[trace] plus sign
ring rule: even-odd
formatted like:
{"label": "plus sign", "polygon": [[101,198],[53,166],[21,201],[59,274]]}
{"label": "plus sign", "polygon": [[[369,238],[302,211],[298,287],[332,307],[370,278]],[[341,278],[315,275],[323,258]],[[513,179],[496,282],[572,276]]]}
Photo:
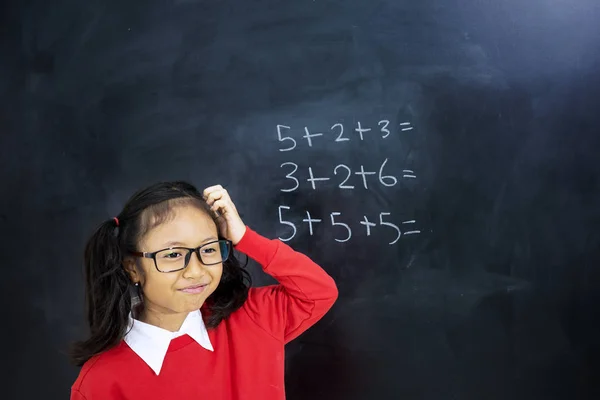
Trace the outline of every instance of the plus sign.
{"label": "plus sign", "polygon": [[360,172],[355,172],[356,175],[360,175],[362,176],[363,184],[365,189],[368,189],[367,181],[366,179],[366,175],[374,175],[377,173],[375,172],[366,172],[363,165],[361,165],[360,170]]}
{"label": "plus sign", "polygon": [[357,128],[355,128],[355,131],[359,133],[361,141],[363,140],[363,133],[371,131],[371,128],[362,128],[360,121],[358,121],[357,124]]}

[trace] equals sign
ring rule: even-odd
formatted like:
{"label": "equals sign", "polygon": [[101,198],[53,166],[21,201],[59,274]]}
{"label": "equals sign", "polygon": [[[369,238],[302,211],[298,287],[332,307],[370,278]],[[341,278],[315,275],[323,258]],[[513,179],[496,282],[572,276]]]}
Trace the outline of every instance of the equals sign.
{"label": "equals sign", "polygon": [[[405,236],[408,235],[420,234],[422,232],[419,230],[415,230],[411,231],[408,231],[403,233]],[[402,224],[415,224],[416,222],[416,220],[410,220],[402,222]]]}
{"label": "equals sign", "polygon": [[404,123],[400,123],[401,131],[409,131],[414,129],[410,122],[402,122]]}
{"label": "equals sign", "polygon": [[414,171],[412,170],[405,169],[404,171],[403,169],[403,177],[405,178],[409,178],[416,179],[416,175],[414,175]]}

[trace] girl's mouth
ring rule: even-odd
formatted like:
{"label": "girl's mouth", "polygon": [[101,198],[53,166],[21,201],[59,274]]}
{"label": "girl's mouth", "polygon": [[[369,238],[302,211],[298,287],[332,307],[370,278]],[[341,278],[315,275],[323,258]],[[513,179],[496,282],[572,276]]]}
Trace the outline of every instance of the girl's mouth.
{"label": "girl's mouth", "polygon": [[185,293],[194,294],[198,294],[203,292],[204,290],[208,285],[209,284],[202,284],[200,285],[196,285],[187,287],[179,290]]}

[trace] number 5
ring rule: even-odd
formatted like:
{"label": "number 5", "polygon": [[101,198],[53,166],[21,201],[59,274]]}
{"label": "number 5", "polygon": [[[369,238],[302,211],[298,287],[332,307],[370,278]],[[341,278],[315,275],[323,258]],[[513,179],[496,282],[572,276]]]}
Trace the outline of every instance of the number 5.
{"label": "number 5", "polygon": [[282,218],[282,209],[287,209],[288,211],[291,207],[283,206],[279,206],[278,212],[279,214],[279,222],[282,224],[287,225],[292,227],[293,231],[292,235],[289,238],[285,239],[279,237],[280,240],[284,242],[289,241],[289,240],[293,239],[297,232],[296,227],[293,223],[288,221],[284,221]]}
{"label": "number 5", "polygon": [[397,231],[398,235],[395,240],[389,243],[391,245],[396,243],[400,238],[402,233],[398,226],[395,225],[389,222],[384,222],[383,219],[384,216],[389,216],[392,214],[385,212],[381,212],[380,215],[380,225],[383,225],[388,226],[393,228]]}
{"label": "number 5", "polygon": [[282,125],[277,125],[277,132],[279,141],[283,142],[287,140],[292,142],[293,143],[290,147],[283,149],[279,149],[279,151],[288,151],[293,150],[296,146],[296,142],[294,138],[290,137],[286,137],[282,136],[281,128],[289,129],[292,129],[288,126]]}
{"label": "number 5", "polygon": [[342,240],[340,239],[334,239],[338,242],[344,242],[348,241],[351,237],[352,233],[350,227],[346,224],[339,222],[335,222],[335,218],[333,217],[338,216],[342,214],[338,212],[332,212],[331,215],[331,219],[332,225],[336,225],[343,226],[348,232],[348,236],[347,238]]}

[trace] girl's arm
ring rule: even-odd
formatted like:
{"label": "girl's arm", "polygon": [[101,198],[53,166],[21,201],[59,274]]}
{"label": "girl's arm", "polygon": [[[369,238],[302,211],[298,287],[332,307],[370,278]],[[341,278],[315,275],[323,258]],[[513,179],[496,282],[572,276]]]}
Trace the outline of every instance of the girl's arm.
{"label": "girl's arm", "polygon": [[271,240],[264,237],[247,227],[246,232],[235,248],[239,251],[244,253],[260,264],[265,272],[275,278],[280,284],[259,288],[252,288],[244,308],[252,319],[278,339],[287,343],[298,336],[315,323],[331,308],[338,296],[338,291],[334,280],[318,265],[305,255],[295,251],[290,247],[279,240]]}
{"label": "girl's arm", "polygon": [[70,400],[86,400],[86,397],[81,394],[79,390],[73,389],[71,391]]}
{"label": "girl's arm", "polygon": [[252,320],[278,340],[286,343],[295,338],[321,318],[331,307],[337,298],[338,292],[334,281],[325,271],[306,256],[295,251],[279,240],[270,240],[261,236],[246,226],[241,219],[237,210],[226,189],[219,184],[205,189],[203,195],[212,211],[216,213],[218,227],[221,235],[232,241],[237,249],[255,260],[263,267],[264,271],[274,277],[280,284],[263,288],[251,289],[244,308]]}

